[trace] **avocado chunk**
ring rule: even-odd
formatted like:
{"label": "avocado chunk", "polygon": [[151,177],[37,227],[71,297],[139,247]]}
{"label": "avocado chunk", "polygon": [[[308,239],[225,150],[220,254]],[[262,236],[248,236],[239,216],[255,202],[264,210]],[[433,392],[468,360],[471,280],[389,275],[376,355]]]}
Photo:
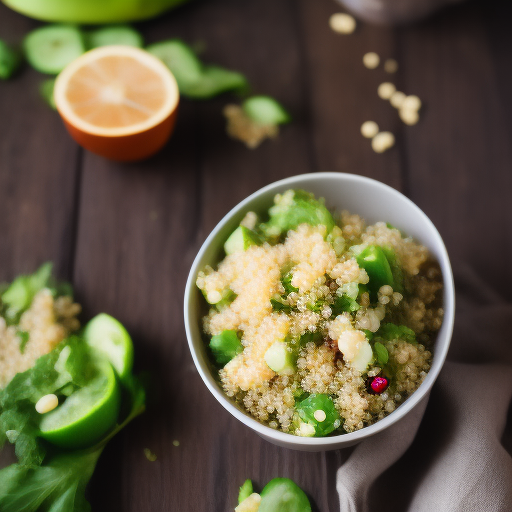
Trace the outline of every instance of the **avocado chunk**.
{"label": "avocado chunk", "polygon": [[310,394],[307,398],[295,405],[300,418],[303,422],[313,427],[315,432],[313,436],[318,437],[326,436],[341,425],[341,417],[337,410],[331,397],[325,394]]}
{"label": "avocado chunk", "polygon": [[256,233],[249,229],[244,226],[240,226],[234,230],[225,243],[224,248],[227,255],[232,254],[236,252],[242,252],[246,250],[251,246],[260,244],[260,240]]}
{"label": "avocado chunk", "polygon": [[315,198],[314,195],[303,190],[288,190],[284,194],[276,196],[275,204],[269,210],[269,221],[260,225],[262,231],[266,237],[271,238],[278,237],[304,223],[314,226],[319,225],[325,225],[328,233],[332,230],[335,225],[333,217],[322,201]]}
{"label": "avocado chunk", "polygon": [[393,274],[389,263],[385,253],[382,248],[376,245],[370,245],[363,250],[356,258],[358,265],[366,271],[369,277],[368,289],[370,293],[370,297],[372,301],[375,301],[379,290],[382,286],[387,285],[394,287],[394,283]]}
{"label": "avocado chunk", "polygon": [[224,330],[219,334],[212,336],[209,345],[212,352],[217,363],[222,366],[225,365],[238,354],[243,351],[243,346],[238,336],[237,331],[233,330]]}
{"label": "avocado chunk", "polygon": [[282,375],[290,375],[294,373],[295,369],[295,358],[293,354],[289,349],[287,344],[282,341],[275,341],[265,353],[264,357],[265,361],[269,367],[271,369],[275,372]]}

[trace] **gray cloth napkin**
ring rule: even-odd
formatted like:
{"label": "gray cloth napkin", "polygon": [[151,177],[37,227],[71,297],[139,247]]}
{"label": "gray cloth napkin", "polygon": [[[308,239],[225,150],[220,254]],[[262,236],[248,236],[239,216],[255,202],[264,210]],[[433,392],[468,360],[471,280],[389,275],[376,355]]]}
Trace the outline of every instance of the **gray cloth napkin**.
{"label": "gray cloth napkin", "polygon": [[432,391],[430,399],[425,399],[405,418],[388,429],[359,444],[337,472],[337,488],[340,498],[340,512],[366,512],[371,510],[401,512],[512,512],[512,457],[502,444],[512,392],[512,342],[510,334],[510,323],[512,319],[512,306],[486,285],[470,269],[459,266],[456,274],[457,308],[454,335],[448,359]]}

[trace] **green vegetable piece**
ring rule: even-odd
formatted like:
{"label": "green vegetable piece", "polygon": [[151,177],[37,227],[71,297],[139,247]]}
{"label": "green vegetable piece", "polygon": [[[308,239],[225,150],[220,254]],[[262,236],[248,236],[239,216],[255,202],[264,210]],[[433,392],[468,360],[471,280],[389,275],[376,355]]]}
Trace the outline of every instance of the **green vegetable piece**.
{"label": "green vegetable piece", "polygon": [[240,488],[239,492],[238,501],[239,504],[247,498],[253,493],[253,485],[251,480],[247,479]]}
{"label": "green vegetable piece", "polygon": [[222,366],[226,365],[230,360],[243,351],[243,346],[238,336],[237,331],[233,330],[223,330],[220,334],[212,336],[209,345],[212,352],[217,363]]}
{"label": "green vegetable piece", "polygon": [[363,250],[357,257],[356,259],[360,267],[367,271],[369,278],[368,288],[372,300],[375,301],[377,297],[378,290],[385,285],[394,286],[393,275],[387,258],[381,247],[374,245],[370,245]]}
{"label": "green vegetable piece", "polygon": [[105,361],[97,365],[98,373],[87,385],[71,394],[65,401],[54,410],[43,415],[40,424],[41,437],[58,446],[65,448],[85,448],[102,438],[115,425],[119,411],[121,397],[120,388],[111,364]]}
{"label": "green vegetable piece", "polygon": [[91,31],[86,34],[87,48],[94,48],[111,45],[121,45],[142,48],[144,44],[143,37],[138,31],[127,25],[112,25],[99,28]]}
{"label": "green vegetable piece", "polygon": [[285,296],[288,296],[290,293],[299,291],[300,290],[292,285],[292,280],[293,276],[292,272],[288,272],[281,278],[281,282],[284,288],[285,292]]}
{"label": "green vegetable piece", "polygon": [[23,44],[27,60],[32,67],[41,73],[50,74],[57,74],[61,71],[71,62],[83,54],[86,50],[82,33],[77,27],[70,25],[47,25],[32,31],[26,36]]}
{"label": "green vegetable piece", "polygon": [[264,125],[276,125],[289,123],[291,121],[291,117],[287,111],[274,99],[268,96],[253,96],[243,102],[242,107],[249,118],[255,122]]}
{"label": "green vegetable piece", "polygon": [[261,493],[261,501],[258,512],[311,512],[311,506],[309,500],[304,492],[292,480],[285,478],[275,478],[267,484]]}
{"label": "green vegetable piece", "polygon": [[52,264],[48,262],[42,265],[34,274],[22,276],[18,276],[2,294],[0,298],[3,306],[6,319],[9,323],[16,323],[23,312],[28,309],[36,293],[50,285],[50,281],[52,269]]}
{"label": "green vegetable piece", "polygon": [[271,297],[270,301],[273,311],[278,312],[282,311],[282,312],[286,313],[290,313],[292,311],[292,307],[288,305],[284,304],[278,300]]}
{"label": "green vegetable piece", "polygon": [[404,290],[404,279],[403,270],[399,262],[395,252],[391,247],[383,246],[382,249],[388,261],[393,277],[394,284],[393,287],[394,291],[398,292],[403,294]]}
{"label": "green vegetable piece", "polygon": [[88,322],[84,331],[84,337],[86,342],[99,356],[104,358],[111,363],[120,379],[124,381],[131,376],[133,365],[134,353],[133,342],[128,332],[120,322],[111,316],[105,313],[101,313]]}
{"label": "green vegetable piece", "polygon": [[44,80],[41,84],[39,89],[41,96],[51,109],[56,110],[56,105],[54,97],[54,93],[55,79],[51,78],[50,79]]}
{"label": "green vegetable piece", "polygon": [[295,371],[295,356],[286,343],[282,341],[275,341],[268,349],[265,353],[264,356],[265,361],[269,368],[281,375],[292,375]]}
{"label": "green vegetable piece", "polygon": [[20,341],[20,346],[19,348],[21,353],[23,354],[27,343],[29,340],[30,336],[29,332],[20,330],[18,330],[16,334]]}
{"label": "green vegetable piece", "polygon": [[240,226],[235,229],[231,235],[229,236],[224,245],[224,249],[227,255],[232,254],[236,252],[242,252],[251,246],[260,244],[260,240],[256,233],[249,229],[244,226]]}
{"label": "green vegetable piece", "polygon": [[391,323],[383,323],[375,335],[385,340],[390,341],[399,339],[413,344],[417,344],[416,336],[415,332],[411,329],[403,325],[398,325]]}
{"label": "green vegetable piece", "polygon": [[383,365],[387,364],[387,363],[389,359],[389,355],[388,351],[385,346],[381,343],[379,342],[375,342],[373,347],[375,356],[379,364]]}
{"label": "green vegetable piece", "polygon": [[327,302],[323,299],[318,299],[313,303],[308,303],[306,307],[311,311],[317,313],[321,313],[323,309],[327,304]]}
{"label": "green vegetable piece", "polygon": [[345,294],[341,296],[337,296],[334,302],[331,306],[332,313],[332,317],[336,317],[344,312],[354,312],[360,309],[360,306],[356,300],[352,298]]}
{"label": "green vegetable piece", "polygon": [[337,410],[331,397],[325,394],[312,394],[307,398],[296,405],[296,409],[302,421],[314,427],[316,437],[321,437],[327,435],[339,427],[341,423],[341,417]]}
{"label": "green vegetable piece", "polygon": [[245,90],[248,86],[247,81],[243,75],[217,66],[204,66],[190,46],[178,39],[173,39],[150,45],[146,50],[162,60],[172,72],[176,79],[180,93],[184,96],[197,99],[206,99],[227,91]]}
{"label": "green vegetable piece", "polygon": [[227,289],[229,290],[224,294],[222,300],[215,304],[215,306],[219,311],[230,305],[236,298],[238,296],[231,289]]}
{"label": "green vegetable piece", "polygon": [[0,79],[6,80],[10,78],[16,71],[18,69],[21,62],[20,54],[5,43],[4,41],[0,40]]}
{"label": "green vegetable piece", "polygon": [[312,342],[318,345],[319,344],[323,341],[323,336],[321,332],[317,331],[313,332],[307,332],[300,336],[299,341],[299,345],[304,347],[307,343]]}
{"label": "green vegetable piece", "polygon": [[300,190],[289,190],[276,198],[276,202],[269,210],[270,220],[260,226],[265,236],[271,239],[278,237],[290,230],[294,229],[301,224],[306,223],[314,226],[319,225],[325,225],[327,229],[327,233],[331,231],[335,224],[333,217],[321,200],[316,200],[313,194]]}

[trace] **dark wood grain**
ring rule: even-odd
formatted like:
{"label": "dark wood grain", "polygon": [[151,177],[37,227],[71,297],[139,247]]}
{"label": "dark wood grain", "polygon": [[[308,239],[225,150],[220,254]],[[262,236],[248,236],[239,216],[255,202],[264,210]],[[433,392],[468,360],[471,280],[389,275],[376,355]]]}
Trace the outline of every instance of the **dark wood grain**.
{"label": "dark wood grain", "polygon": [[[12,81],[0,83],[0,278],[7,279],[48,259],[55,261],[58,275],[72,279],[86,319],[103,310],[124,322],[135,340],[138,370],[150,372],[148,411],[108,445],[91,483],[90,495],[93,511],[166,511],[223,512],[233,509],[239,484],[247,477],[262,485],[275,476],[290,476],[310,494],[318,512],[338,510],[334,473],[351,451],[311,454],[285,450],[266,443],[224,411],[207,390],[195,370],[186,343],[182,317],[183,288],[192,261],[204,238],[227,211],[249,194],[272,181],[296,174],[323,170],[356,173],[379,179],[408,194],[432,219],[443,236],[454,261],[472,265],[508,299],[511,295],[512,204],[511,103],[510,31],[499,3],[467,2],[410,28],[392,29],[361,24],[352,36],[335,35],[328,27],[328,17],[341,8],[330,0],[199,0],[161,18],[138,25],[149,43],[177,36],[204,48],[203,59],[243,71],[249,78],[256,92],[276,96],[291,112],[295,120],[278,138],[253,151],[226,137],[222,107],[234,99],[227,96],[206,102],[182,101],[175,135],[161,153],[143,164],[118,165],[78,149],[66,134],[57,115],[44,105],[36,93],[41,76],[27,69]],[[391,79],[403,92],[418,94],[425,104],[419,125],[407,128],[400,122],[396,110],[377,96],[377,85]],[[408,496],[385,503],[379,498],[399,479],[406,482],[413,459],[406,457],[379,481],[371,497],[381,512],[404,510]],[[359,133],[362,122],[371,119],[397,136],[397,147],[380,156]],[[37,24],[0,6],[0,37],[18,43],[24,34]],[[363,67],[362,56],[369,50],[398,60],[401,68],[395,76]],[[149,448],[159,457],[155,463],[145,459],[143,449]],[[485,233],[485,245],[475,243],[477,233]]]}

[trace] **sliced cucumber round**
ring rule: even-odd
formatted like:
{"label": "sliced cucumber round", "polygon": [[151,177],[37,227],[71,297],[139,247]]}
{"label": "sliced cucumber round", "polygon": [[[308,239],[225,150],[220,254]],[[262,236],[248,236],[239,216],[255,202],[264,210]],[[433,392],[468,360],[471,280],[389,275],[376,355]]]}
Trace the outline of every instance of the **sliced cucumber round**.
{"label": "sliced cucumber round", "polygon": [[121,45],[142,48],[144,45],[143,37],[138,31],[127,25],[112,25],[99,28],[90,32],[86,35],[86,39],[88,48],[93,48],[111,45]]}
{"label": "sliced cucumber round", "polygon": [[86,50],[82,33],[77,27],[70,25],[49,25],[37,29],[29,33],[26,37],[23,44],[27,60],[33,68],[42,73],[51,74],[57,74],[61,71],[71,62],[83,54]]}
{"label": "sliced cucumber round", "polygon": [[101,313],[88,322],[84,331],[84,337],[87,344],[95,350],[97,354],[107,359],[112,365],[122,382],[130,377],[133,365],[133,360],[134,354],[133,343],[129,334],[122,324],[118,320],[107,314]]}
{"label": "sliced cucumber round", "polygon": [[121,390],[111,364],[105,361],[98,364],[98,373],[87,385],[71,394],[64,402],[55,409],[43,415],[40,424],[40,433],[41,437],[58,446],[65,448],[82,448],[90,446],[103,437],[116,423],[119,411],[121,398]]}

